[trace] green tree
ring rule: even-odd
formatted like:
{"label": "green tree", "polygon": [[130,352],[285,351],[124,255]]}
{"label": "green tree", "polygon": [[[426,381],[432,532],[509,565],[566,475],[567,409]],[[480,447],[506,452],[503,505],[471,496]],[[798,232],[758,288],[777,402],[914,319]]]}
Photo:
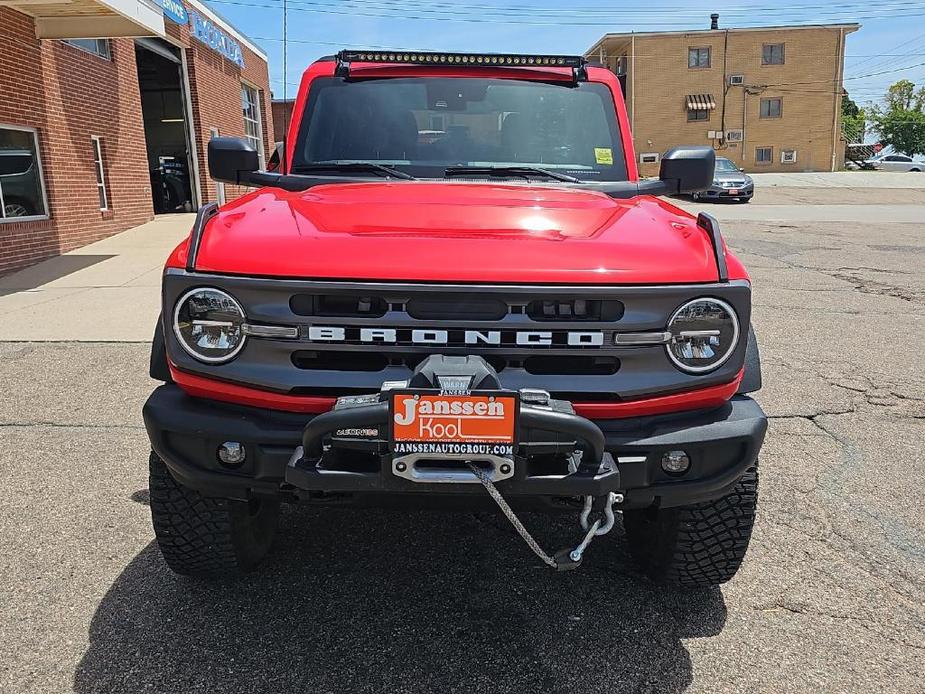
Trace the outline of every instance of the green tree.
{"label": "green tree", "polygon": [[843,92],[841,107],[842,132],[848,144],[857,143],[862,143],[864,139],[866,130],[866,116],[865,111],[854,102],[850,97],[847,92]]}
{"label": "green tree", "polygon": [[883,106],[873,106],[870,110],[870,119],[875,130],[879,133],[881,142],[885,145],[891,146],[895,151],[910,155],[925,154],[925,87],[916,88],[915,84],[908,80],[900,80],[891,86],[886,93]]}

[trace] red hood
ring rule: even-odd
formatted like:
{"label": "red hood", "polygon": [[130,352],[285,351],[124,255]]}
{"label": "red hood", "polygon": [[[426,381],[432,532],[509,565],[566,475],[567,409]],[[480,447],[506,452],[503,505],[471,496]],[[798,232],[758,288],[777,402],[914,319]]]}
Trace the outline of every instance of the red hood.
{"label": "red hood", "polygon": [[[269,188],[247,195],[226,206],[208,225],[195,266],[201,272],[307,278],[598,284],[637,284],[717,281],[716,268],[709,240],[690,215],[657,198],[645,197],[617,201],[601,193],[562,188],[478,183],[383,182],[328,185],[297,194]],[[176,261],[184,263],[185,247],[179,248]]]}

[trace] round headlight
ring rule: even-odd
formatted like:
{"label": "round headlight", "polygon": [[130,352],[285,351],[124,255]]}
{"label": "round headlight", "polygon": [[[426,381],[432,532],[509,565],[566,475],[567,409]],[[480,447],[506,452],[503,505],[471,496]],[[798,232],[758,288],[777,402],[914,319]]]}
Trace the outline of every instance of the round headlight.
{"label": "round headlight", "polygon": [[711,298],[700,298],[685,303],[673,314],[668,324],[671,340],[666,348],[669,358],[681,370],[691,373],[702,373],[716,369],[730,357],[737,345],[739,334],[739,322],[734,309],[726,302]]}
{"label": "round headlight", "polygon": [[209,363],[220,363],[232,360],[244,346],[245,338],[242,327],[245,321],[244,311],[235,299],[225,292],[212,288],[198,288],[185,293],[177,303],[174,314],[174,331],[181,346],[191,355],[198,360]]}

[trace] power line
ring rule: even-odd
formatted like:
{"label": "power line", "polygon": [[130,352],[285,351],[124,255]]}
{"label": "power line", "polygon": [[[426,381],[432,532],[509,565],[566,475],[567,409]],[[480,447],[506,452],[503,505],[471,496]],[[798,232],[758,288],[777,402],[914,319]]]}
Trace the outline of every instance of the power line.
{"label": "power line", "polygon": [[[914,37],[894,47],[894,49],[898,49],[920,40],[925,39],[925,33]],[[876,61],[867,69],[873,69],[883,67],[892,61]],[[852,66],[852,69],[856,69],[862,65],[871,61],[863,61]]]}
{"label": "power line", "polygon": [[[442,10],[436,13],[423,9],[413,10],[422,14],[411,14],[396,12],[396,7],[391,5],[376,5],[372,3],[352,4],[346,0],[335,5],[328,5],[308,0],[302,0],[292,10],[302,12],[339,15],[354,17],[358,16],[382,19],[400,19],[430,21],[437,21],[543,26],[599,26],[603,20],[580,21],[546,15],[548,19],[543,20],[541,13],[521,14],[516,19],[510,15],[491,16],[499,13],[484,13],[477,16],[458,12],[448,17],[450,11]],[[925,16],[925,5],[917,4],[908,7],[911,12],[905,11],[900,7],[889,7],[872,14],[864,14],[857,11],[832,11],[817,21],[827,21],[892,18]],[[215,3],[277,10],[279,6],[240,0],[210,0]],[[690,22],[663,22],[656,19],[648,22],[635,22],[642,25],[677,26],[690,27]],[[741,24],[743,28],[766,26],[766,18],[758,23]],[[638,14],[651,14],[654,10],[642,11]],[[659,10],[659,18],[665,10]],[[846,16],[837,17],[838,13]]]}
{"label": "power line", "polygon": [[[849,77],[844,78],[844,81],[862,79],[909,70],[918,67],[925,66],[925,62],[916,63],[916,64],[898,68]],[[818,84],[838,83],[839,79],[826,79],[824,80],[814,80],[794,82],[764,83],[756,86],[768,88],[783,86],[792,86]]]}
{"label": "power line", "polygon": [[[866,74],[843,78],[843,81],[862,79],[866,79],[877,76],[910,70],[917,67],[925,66],[925,62],[920,62],[915,64]],[[837,79],[814,80],[794,82],[761,83],[763,84],[752,85],[766,88],[818,84],[838,83],[841,80]],[[372,46],[367,46],[371,48],[378,48],[381,50],[395,50],[399,51],[416,50],[426,50],[418,48],[392,48]],[[321,43],[335,45],[344,45],[331,42],[317,42]],[[303,41],[306,43],[313,43],[315,42]],[[262,39],[265,40],[273,40],[271,39]]]}
{"label": "power line", "polygon": [[[320,0],[301,0],[293,4],[323,8],[334,8],[355,7],[385,10],[406,9],[427,14],[446,15],[477,15],[522,16],[532,18],[538,16],[558,17],[563,16],[570,17],[576,14],[575,8],[562,9],[538,7],[534,5],[484,5],[468,3],[462,6],[456,3],[434,2],[427,0],[406,0],[396,3],[389,0],[371,0],[365,3],[354,0],[342,0],[335,2]],[[674,15],[704,17],[703,11],[685,6],[659,6],[643,5],[631,7],[624,6],[616,8],[597,9],[583,6],[578,14],[599,19],[596,15],[614,16],[655,14],[660,17],[668,12]],[[786,6],[748,5],[722,7],[724,16],[741,14],[752,16],[755,12],[785,14],[790,18],[795,11],[804,11],[817,15],[820,9],[818,3]],[[901,11],[923,9],[921,0],[895,0],[879,7],[877,11],[881,14],[886,11]],[[869,2],[855,1],[834,5],[828,14],[845,14],[872,10]]]}
{"label": "power line", "polygon": [[[337,2],[303,0],[294,4],[326,8],[343,6],[391,10],[406,9],[427,14],[446,15],[470,15],[474,13],[501,16],[527,16],[570,17],[576,14],[575,9],[546,8],[529,5],[516,6],[506,3],[502,5],[482,5],[468,3],[462,6],[456,3],[434,2],[427,0],[404,0],[398,4],[385,0],[373,0],[361,3],[354,0],[344,0]],[[676,16],[704,17],[703,11],[685,6],[660,6],[656,8],[649,6],[623,7],[603,9],[583,6],[579,14],[597,19],[602,17],[653,14],[662,15],[667,12]],[[752,16],[755,12],[786,14],[791,17],[794,12],[806,12],[815,15],[820,11],[817,3],[813,5],[769,6],[748,5],[723,7],[723,16]],[[922,8],[921,1],[896,0],[879,8],[877,12],[892,11],[902,11]],[[846,2],[836,6],[830,13],[845,14],[864,10],[871,11],[870,2]]]}
{"label": "power line", "polygon": [[[317,45],[344,48],[356,47],[392,51],[417,51],[438,53],[445,49],[403,46],[374,44],[363,42],[359,43],[351,40],[339,41],[332,41],[309,39],[301,39],[289,38],[287,42],[308,45]],[[920,53],[882,53],[860,54],[846,54],[844,58],[853,58],[891,56],[909,57],[920,56],[925,56],[925,52]],[[636,52],[635,58],[665,58],[665,53],[642,53]],[[283,42],[282,37],[252,36],[251,38],[256,41]],[[830,50],[820,50],[815,52],[800,54],[804,57],[823,56],[828,58],[831,54]],[[624,54],[614,54],[604,53],[604,58],[617,58],[624,57]],[[591,57],[596,59],[600,55],[596,53]]]}

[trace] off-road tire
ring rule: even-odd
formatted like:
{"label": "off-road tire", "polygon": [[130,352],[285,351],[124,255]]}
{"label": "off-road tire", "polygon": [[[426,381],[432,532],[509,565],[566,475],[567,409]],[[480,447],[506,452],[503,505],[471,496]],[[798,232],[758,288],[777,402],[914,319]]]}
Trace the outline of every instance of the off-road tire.
{"label": "off-road tire", "polygon": [[713,501],[678,508],[658,509],[628,510],[623,513],[623,522],[632,556],[649,577],[656,582],[691,587],[709,587],[727,582],[737,573],[746,553],[755,519],[758,490],[758,467],[751,467],[742,477],[729,494]]}
{"label": "off-road tire", "polygon": [[207,578],[227,577],[254,570],[269,552],[276,532],[280,502],[273,499],[258,499],[248,502],[206,497],[198,492],[182,486],[172,477],[163,461],[152,451],[149,462],[149,492],[152,520],[157,541],[167,565],[178,574]]}

